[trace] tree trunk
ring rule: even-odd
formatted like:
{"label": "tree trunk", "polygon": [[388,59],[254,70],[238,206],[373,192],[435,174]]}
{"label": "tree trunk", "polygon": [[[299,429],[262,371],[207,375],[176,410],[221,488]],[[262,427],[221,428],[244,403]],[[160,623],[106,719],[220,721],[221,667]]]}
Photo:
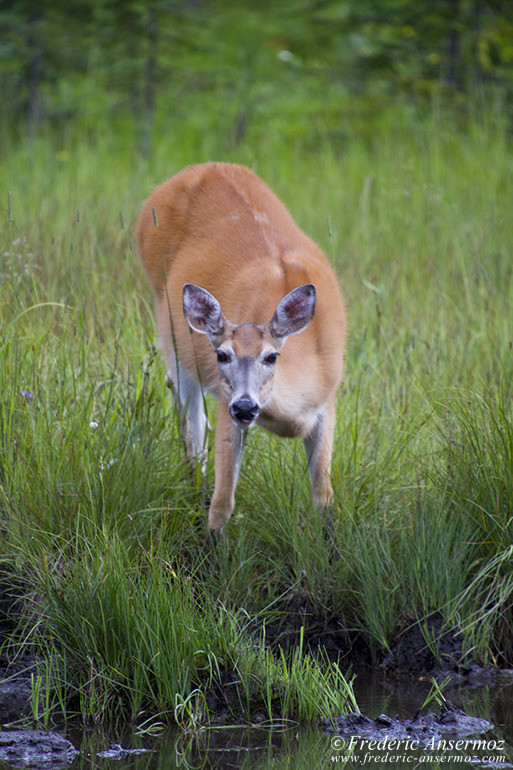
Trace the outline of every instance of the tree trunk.
{"label": "tree trunk", "polygon": [[42,80],[43,66],[43,57],[38,32],[38,28],[41,16],[39,9],[33,5],[31,12],[29,22],[28,42],[29,50],[28,75],[28,81],[29,91],[27,109],[27,119],[29,134],[32,134],[36,125],[40,122],[43,117],[43,109],[40,97],[40,85]]}
{"label": "tree trunk", "polygon": [[147,44],[147,53],[145,67],[143,94],[144,109],[142,118],[144,122],[141,139],[141,150],[145,155],[150,151],[154,124],[155,122],[155,102],[158,37],[157,16],[155,2],[150,2],[148,9],[148,18],[146,30]]}

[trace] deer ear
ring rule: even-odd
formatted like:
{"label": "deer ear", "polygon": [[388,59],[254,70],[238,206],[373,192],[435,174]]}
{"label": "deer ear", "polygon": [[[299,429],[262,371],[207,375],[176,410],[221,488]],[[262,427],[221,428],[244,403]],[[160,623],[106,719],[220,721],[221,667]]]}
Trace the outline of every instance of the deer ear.
{"label": "deer ear", "polygon": [[225,319],[222,313],[220,305],[216,298],[206,290],[194,284],[185,284],[183,288],[183,311],[186,321],[192,329],[200,333],[208,335],[212,342],[224,332],[225,326]]}
{"label": "deer ear", "polygon": [[272,318],[269,323],[275,336],[283,339],[293,334],[299,333],[308,326],[315,314],[315,305],[316,297],[315,286],[312,284],[307,284],[296,288],[291,291],[280,301]]}

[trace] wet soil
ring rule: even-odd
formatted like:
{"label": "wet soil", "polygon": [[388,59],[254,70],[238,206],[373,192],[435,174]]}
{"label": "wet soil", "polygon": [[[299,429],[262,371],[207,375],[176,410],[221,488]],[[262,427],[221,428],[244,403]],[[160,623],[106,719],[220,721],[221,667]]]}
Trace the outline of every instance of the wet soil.
{"label": "wet soil", "polygon": [[21,593],[18,588],[0,577],[0,723],[6,725],[28,715],[30,709],[29,705],[31,689],[31,674],[35,673],[36,661],[34,655],[20,655],[15,652],[15,637],[19,620],[17,608],[17,602]]}
{"label": "wet soil", "polygon": [[493,729],[493,725],[485,719],[470,716],[447,701],[441,708],[439,713],[417,714],[409,719],[400,719],[381,715],[373,719],[359,713],[354,713],[337,717],[333,721],[323,720],[323,725],[326,731],[349,736],[358,736],[366,739],[379,741],[384,739],[404,741],[408,740],[418,746],[425,747],[432,746],[444,736],[449,735],[456,739],[460,739],[485,733]]}
{"label": "wet soil", "polygon": [[437,613],[422,620],[422,625],[412,619],[404,620],[397,630],[389,649],[372,653],[361,634],[349,632],[343,618],[335,616],[322,618],[317,615],[308,600],[295,597],[285,606],[280,614],[280,621],[266,625],[265,634],[266,643],[273,648],[281,648],[288,652],[298,645],[302,632],[304,642],[314,654],[319,649],[325,651],[332,660],[342,660],[345,665],[354,667],[369,666],[377,667],[389,677],[434,677],[439,681],[449,676],[451,681],[478,685],[513,680],[513,669],[502,669],[482,666],[466,654],[463,648],[463,635],[457,630],[445,628],[442,616]]}
{"label": "wet soil", "polygon": [[16,767],[49,768],[53,770],[65,770],[72,762],[78,753],[70,741],[58,733],[35,730],[0,731],[0,760]]}

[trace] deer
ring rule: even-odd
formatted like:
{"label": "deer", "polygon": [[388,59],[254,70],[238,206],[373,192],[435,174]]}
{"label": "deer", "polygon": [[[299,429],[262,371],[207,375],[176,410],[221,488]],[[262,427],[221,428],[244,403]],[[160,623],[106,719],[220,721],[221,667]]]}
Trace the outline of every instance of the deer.
{"label": "deer", "polygon": [[167,368],[166,382],[176,398],[187,458],[204,476],[207,459],[207,434],[210,428],[205,407],[205,393],[212,393],[218,400],[214,442],[215,483],[208,514],[208,530],[214,536],[221,533],[234,510],[236,489],[247,433],[256,425],[283,438],[301,438],[304,442],[314,507],[331,509],[333,493],[330,475],[336,417],[336,395],[342,377],[346,332],[345,306],[335,273],[323,251],[300,229],[283,203],[253,171],[241,165],[214,162],[187,166],[155,189],[142,206],[136,229],[137,247],[154,293],[156,322],[160,344]]}

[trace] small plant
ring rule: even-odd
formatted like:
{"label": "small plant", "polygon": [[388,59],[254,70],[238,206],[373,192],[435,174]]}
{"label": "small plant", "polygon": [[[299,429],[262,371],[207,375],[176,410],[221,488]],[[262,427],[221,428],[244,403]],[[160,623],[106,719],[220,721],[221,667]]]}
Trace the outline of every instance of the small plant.
{"label": "small plant", "polygon": [[50,684],[47,678],[40,674],[35,675],[32,671],[31,676],[30,701],[31,712],[33,721],[36,726],[42,724],[46,729],[48,726],[52,710],[51,705],[51,695]]}
{"label": "small plant", "polygon": [[343,675],[337,663],[331,664],[326,656],[314,661],[304,650],[304,627],[300,632],[300,642],[288,661],[281,649],[279,675],[282,681],[281,710],[287,715],[303,721],[311,721],[318,716],[329,719],[333,716],[351,711],[359,712],[353,689],[353,680],[348,681]]}
{"label": "small plant", "polygon": [[[162,734],[166,730],[166,726],[165,722],[159,720],[159,715],[152,716],[137,724],[134,730],[134,735],[141,736],[149,735],[152,736],[157,736]],[[161,715],[165,717],[167,715]]]}
{"label": "small plant", "polygon": [[173,714],[175,722],[185,731],[190,731],[194,732],[208,724],[209,718],[209,713],[204,693],[197,687],[184,698],[180,693],[176,693],[174,710]]}
{"label": "small plant", "polygon": [[451,681],[451,677],[447,676],[443,681],[439,682],[433,677],[430,680],[431,686],[429,692],[417,713],[416,718],[430,705],[434,702],[439,708],[443,708],[446,702],[446,699],[443,693],[443,691]]}

